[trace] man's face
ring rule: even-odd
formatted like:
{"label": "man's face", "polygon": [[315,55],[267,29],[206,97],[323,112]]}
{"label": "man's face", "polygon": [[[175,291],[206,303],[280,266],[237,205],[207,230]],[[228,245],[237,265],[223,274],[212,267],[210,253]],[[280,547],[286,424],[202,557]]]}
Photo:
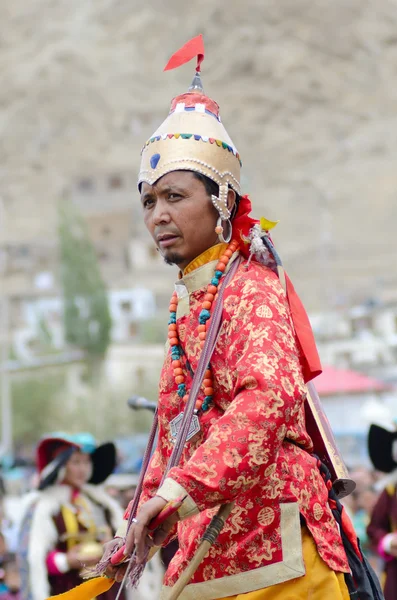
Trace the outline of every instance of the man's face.
{"label": "man's face", "polygon": [[161,254],[167,263],[178,265],[182,270],[195,258],[219,241],[215,230],[218,214],[211,201],[202,182],[196,178],[192,172],[186,171],[175,171],[163,176],[153,186],[143,182],[141,190],[141,199],[144,215],[144,222],[159,249]]}

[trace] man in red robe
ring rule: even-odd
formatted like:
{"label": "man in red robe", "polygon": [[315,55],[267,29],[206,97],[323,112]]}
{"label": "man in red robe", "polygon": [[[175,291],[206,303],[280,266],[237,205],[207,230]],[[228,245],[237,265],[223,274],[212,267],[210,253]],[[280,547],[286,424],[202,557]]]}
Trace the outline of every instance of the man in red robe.
{"label": "man in red robe", "polygon": [[[174,585],[194,555],[204,532],[220,504],[235,503],[223,530],[179,599],[273,600],[277,599],[346,600],[350,597],[345,578],[350,570],[339,528],[329,503],[329,490],[323,478],[305,424],[306,384],[320,369],[307,318],[295,300],[272,246],[267,230],[273,225],[264,219],[259,223],[250,218],[250,200],[240,194],[240,156],[220,120],[218,105],[204,93],[197,73],[189,92],[173,99],[169,116],[143,147],[139,183],[143,220],[166,263],[178,265],[179,275],[170,304],[168,342],[160,382],[158,410],[159,429],[158,442],[146,474],[139,509],[126,537],[127,554],[136,548],[138,562],[144,561],[149,523],[171,499],[185,498],[177,514],[166,521],[153,540],[157,545],[178,534],[179,549],[166,571],[162,598],[169,598]],[[196,414],[180,462],[163,479],[205,341],[215,301],[227,273],[239,264],[224,292],[221,329],[196,402]],[[125,568],[108,567],[107,574],[121,581]],[[122,539],[126,534],[126,527],[118,533]]]}

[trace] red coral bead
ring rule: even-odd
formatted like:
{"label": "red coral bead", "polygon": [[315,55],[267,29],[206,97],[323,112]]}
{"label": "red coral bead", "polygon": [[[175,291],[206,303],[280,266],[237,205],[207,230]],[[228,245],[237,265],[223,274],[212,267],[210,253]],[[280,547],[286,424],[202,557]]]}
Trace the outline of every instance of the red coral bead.
{"label": "red coral bead", "polygon": [[179,344],[179,342],[178,338],[174,337],[169,340],[169,342],[171,346],[175,346]]}
{"label": "red coral bead", "polygon": [[213,385],[213,381],[212,378],[206,378],[205,380],[204,378],[203,384],[205,388],[210,387],[214,386]]}
{"label": "red coral bead", "polygon": [[182,364],[180,360],[173,360],[172,363],[172,365],[174,368],[178,368],[182,366]]}
{"label": "red coral bead", "polygon": [[212,304],[211,302],[205,301],[204,301],[202,305],[202,308],[208,310],[211,308]]}
{"label": "red coral bead", "polygon": [[226,265],[222,262],[218,262],[216,267],[216,271],[219,271],[224,272],[226,268]]}
{"label": "red coral bead", "polygon": [[214,299],[214,294],[208,293],[206,293],[204,297],[204,300],[212,303]]}
{"label": "red coral bead", "polygon": [[177,310],[177,305],[175,304],[170,304],[169,309],[170,312],[176,312]]}
{"label": "red coral bead", "polygon": [[175,381],[178,385],[185,382],[185,377],[181,375],[176,377],[175,376]]}
{"label": "red coral bead", "polygon": [[204,390],[205,395],[208,396],[212,396],[214,392],[213,388],[211,387],[206,387]]}
{"label": "red coral bead", "polygon": [[207,292],[215,295],[217,292],[217,286],[210,284],[207,288]]}
{"label": "red coral bead", "polygon": [[174,371],[174,376],[178,376],[183,375],[183,369],[181,368],[175,368]]}
{"label": "red coral bead", "polygon": [[177,325],[175,324],[169,324],[168,327],[168,331],[176,331],[177,329]]}
{"label": "red coral bead", "polygon": [[201,340],[205,340],[206,338],[206,332],[200,332],[199,335],[199,339]]}
{"label": "red coral bead", "polygon": [[200,324],[198,327],[198,331],[199,333],[204,331],[205,333],[206,329],[206,326],[204,324]]}

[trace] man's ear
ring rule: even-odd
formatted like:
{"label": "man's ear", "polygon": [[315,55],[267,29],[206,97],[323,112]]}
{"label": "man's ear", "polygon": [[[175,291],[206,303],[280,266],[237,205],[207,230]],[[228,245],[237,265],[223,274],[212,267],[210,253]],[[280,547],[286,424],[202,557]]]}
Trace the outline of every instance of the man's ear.
{"label": "man's ear", "polygon": [[228,190],[227,203],[229,211],[232,213],[236,200],[236,193],[233,189],[229,188]]}

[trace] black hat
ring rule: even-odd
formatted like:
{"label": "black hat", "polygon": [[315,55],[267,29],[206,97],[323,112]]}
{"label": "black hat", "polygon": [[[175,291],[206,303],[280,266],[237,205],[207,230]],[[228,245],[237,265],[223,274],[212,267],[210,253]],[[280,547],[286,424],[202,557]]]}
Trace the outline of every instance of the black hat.
{"label": "black hat", "polygon": [[390,431],[378,425],[372,424],[370,427],[368,437],[368,449],[369,455],[375,469],[385,473],[389,473],[397,469],[397,431]]}

